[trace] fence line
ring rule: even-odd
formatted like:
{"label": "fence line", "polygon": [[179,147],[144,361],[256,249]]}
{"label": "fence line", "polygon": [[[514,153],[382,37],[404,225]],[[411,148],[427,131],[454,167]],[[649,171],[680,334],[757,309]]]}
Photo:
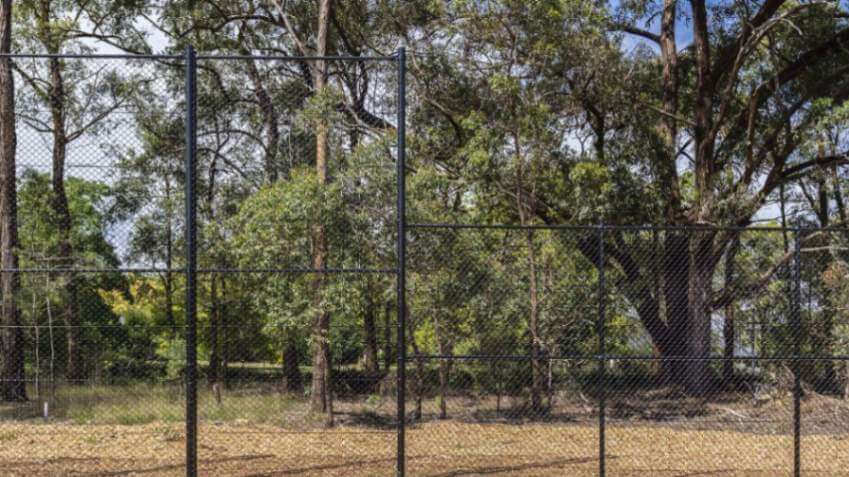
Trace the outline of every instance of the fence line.
{"label": "fence line", "polygon": [[[813,354],[804,352],[804,336],[810,332],[803,319],[803,254],[802,241],[813,232],[832,234],[849,232],[849,229],[832,227],[819,229],[800,226],[789,228],[761,226],[733,227],[638,225],[541,225],[437,223],[408,223],[406,215],[407,206],[406,173],[406,80],[406,54],[403,48],[392,56],[370,57],[329,56],[315,57],[248,56],[242,55],[198,55],[190,45],[183,55],[43,55],[5,54],[0,57],[18,58],[71,59],[178,60],[184,61],[184,95],[185,159],[184,166],[185,182],[184,213],[185,267],[125,267],[103,268],[94,267],[78,268],[64,266],[54,267],[25,267],[0,270],[1,273],[63,275],[113,272],[118,273],[148,273],[179,274],[184,277],[184,324],[173,324],[173,330],[185,330],[185,428],[186,438],[185,455],[186,475],[192,477],[198,475],[198,382],[199,378],[198,339],[198,276],[206,274],[313,274],[320,275],[343,274],[380,274],[394,277],[395,284],[394,297],[395,331],[396,341],[393,349],[387,346],[387,364],[394,351],[396,368],[395,381],[395,472],[399,477],[407,474],[407,431],[411,419],[408,413],[408,397],[414,397],[419,407],[417,412],[420,418],[423,391],[422,372],[418,370],[408,379],[408,366],[419,366],[426,361],[453,364],[457,362],[529,362],[532,369],[531,373],[532,401],[540,399],[537,394],[541,370],[537,369],[545,365],[549,366],[547,388],[551,392],[553,377],[551,367],[553,362],[586,362],[595,365],[594,386],[597,401],[598,451],[598,474],[604,477],[607,473],[608,459],[608,434],[610,406],[616,397],[613,393],[617,390],[612,382],[616,371],[612,361],[657,363],[663,366],[671,366],[678,371],[701,368],[686,368],[692,362],[717,362],[721,363],[748,362],[754,365],[770,361],[791,363],[793,376],[793,412],[792,421],[793,443],[793,471],[795,476],[800,476],[802,467],[802,408],[804,364],[811,363],[849,361],[849,356],[839,353],[824,355],[815,350]],[[198,60],[210,61],[219,60],[296,61],[329,60],[347,62],[366,62],[370,61],[393,62],[396,68],[397,96],[395,139],[396,156],[395,161],[395,250],[396,258],[394,267],[323,267],[319,268],[301,267],[252,267],[210,266],[200,265],[198,259],[198,142]],[[528,354],[515,354],[516,349],[522,349],[522,345],[515,345],[502,355],[498,352],[436,353],[422,353],[415,349],[409,353],[408,347],[415,346],[415,321],[420,310],[414,299],[428,292],[419,290],[421,278],[432,271],[425,269],[417,269],[420,265],[409,257],[420,252],[434,254],[434,249],[418,250],[418,241],[423,235],[444,232],[453,234],[464,233],[482,233],[495,230],[507,234],[518,231],[528,232],[530,247],[534,247],[534,233],[565,233],[586,234],[574,240],[569,246],[583,254],[583,269],[593,272],[595,283],[574,284],[574,288],[582,286],[596,295],[587,299],[587,308],[574,313],[588,322],[595,335],[595,342],[588,345],[586,352],[571,354],[543,350],[535,329],[529,332],[532,336]],[[668,259],[665,248],[640,250],[638,245],[634,247],[637,252],[649,255],[656,252],[661,258],[652,257],[645,263],[628,264],[621,256],[614,239],[611,234],[635,234],[643,232],[673,234],[686,234],[687,240],[700,233],[726,233],[730,236],[739,236],[756,232],[793,232],[793,248],[789,255],[789,271],[786,285],[789,289],[785,298],[789,298],[788,328],[792,336],[791,353],[780,350],[758,350],[752,337],[751,352],[745,355],[738,354],[739,349],[731,348],[730,353],[720,356],[704,353],[705,349],[710,353],[711,346],[710,339],[716,332],[712,328],[712,312],[704,310],[713,306],[710,295],[700,306],[705,309],[693,312],[693,305],[688,303],[686,310],[674,309],[676,304],[669,302],[675,299],[674,293],[663,297],[658,284],[658,290],[651,290],[648,283],[633,283],[637,276],[649,277],[661,270],[683,269],[698,266],[688,262],[667,264],[659,262]],[[649,336],[659,354],[624,354],[608,348],[611,335],[609,315],[614,307],[633,308],[621,314],[639,322],[641,313],[655,313],[660,321],[660,301],[666,308],[667,318],[675,314],[706,313],[707,343],[691,343],[688,336],[685,345],[670,342],[682,338],[680,329],[658,334],[664,337]],[[438,260],[447,257],[438,257],[433,267],[454,267],[456,282],[449,286],[442,307],[465,306],[471,299],[463,294],[474,294],[460,288],[464,285],[473,288],[490,279],[486,274],[489,261],[476,267],[465,263],[445,265]],[[134,325],[80,325],[54,324],[48,325],[16,326],[20,328],[38,330],[47,329],[51,331],[72,328],[113,328],[132,329]],[[434,248],[444,246],[449,249],[443,253],[456,257],[458,251],[452,248],[459,242],[465,245],[481,238],[474,238],[468,242],[446,240],[447,244],[436,241]],[[655,300],[656,310],[639,310],[641,301]],[[241,328],[239,324],[221,324],[216,325],[216,331]],[[43,384],[51,384],[57,381],[51,375],[50,379],[41,377],[34,382]],[[694,319],[685,318],[685,333],[691,333]],[[783,272],[784,262],[772,264],[776,276]],[[701,285],[709,288],[696,291],[709,295],[713,285],[708,282]],[[740,290],[727,289],[731,302]],[[511,262],[504,265],[508,276],[516,263]],[[385,339],[387,345],[391,334],[387,320]],[[704,258],[685,255],[696,263]],[[537,413],[540,403],[534,402],[532,411]],[[615,301],[611,296],[616,294],[626,296]],[[506,319],[508,327],[519,325]],[[673,324],[669,321],[662,325],[671,328]],[[552,399],[550,395],[548,407],[553,407]],[[414,392],[410,390],[411,386],[420,388]],[[204,328],[212,328],[211,324],[203,324]],[[665,280],[672,281],[673,277],[665,276]],[[501,391],[499,387],[498,396],[500,405]],[[40,363],[36,362],[36,370],[40,369]],[[424,242],[427,247],[435,244]],[[471,252],[482,252],[479,248]],[[536,288],[536,278],[532,286]],[[732,285],[725,283],[726,289]],[[52,313],[47,303],[48,313]],[[278,325],[281,330],[286,325]],[[71,378],[65,382],[75,382]],[[767,282],[773,278],[768,275]],[[36,341],[36,353],[39,345]],[[502,385],[496,381],[496,387]],[[672,275],[683,275],[679,272]]]}

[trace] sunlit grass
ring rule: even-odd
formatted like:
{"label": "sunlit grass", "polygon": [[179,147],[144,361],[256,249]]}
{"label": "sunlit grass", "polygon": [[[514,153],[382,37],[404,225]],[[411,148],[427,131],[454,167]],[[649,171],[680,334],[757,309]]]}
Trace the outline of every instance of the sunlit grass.
{"label": "sunlit grass", "polygon": [[[160,422],[172,423],[184,421],[185,412],[185,389],[177,385],[153,384],[62,386],[58,388],[49,408],[49,419],[54,420],[67,420],[77,424],[112,424],[133,425]],[[299,401],[293,397],[267,389],[257,388],[239,388],[221,391],[221,403],[217,401],[215,394],[204,385],[198,389],[198,415],[200,420],[212,422],[283,423],[292,419],[293,410],[297,414]],[[22,419],[43,417],[43,403],[33,399],[30,403],[0,406],[0,419]]]}

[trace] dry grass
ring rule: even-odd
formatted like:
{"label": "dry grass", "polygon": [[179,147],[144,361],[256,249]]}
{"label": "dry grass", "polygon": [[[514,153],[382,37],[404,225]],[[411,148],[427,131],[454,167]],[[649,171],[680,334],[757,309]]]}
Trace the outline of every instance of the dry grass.
{"label": "dry grass", "polygon": [[[566,475],[573,476],[596,475],[598,434],[595,426],[578,424],[477,424],[441,421],[422,424],[407,430],[409,475],[428,476],[513,475],[518,476]],[[101,425],[0,423],[0,471],[3,475],[26,476],[81,475],[120,475],[175,476],[183,474],[182,459],[184,442],[182,426],[171,423],[154,423],[142,425]],[[384,476],[393,474],[395,435],[391,432],[348,427],[297,433],[273,425],[230,424],[202,425],[200,435],[201,475],[278,476]],[[761,435],[741,432],[613,425],[607,435],[609,476],[693,476],[697,475],[758,476],[788,475],[792,467],[792,437],[785,435]],[[804,439],[803,471],[804,475],[829,476],[849,475],[849,436],[817,435]]]}
{"label": "dry grass", "polygon": [[[229,390],[220,406],[206,389],[200,395],[200,474],[214,476],[393,476],[396,437],[391,423],[394,409],[392,396],[362,396],[336,401],[337,427],[323,430],[321,421],[308,412],[307,400],[257,388]],[[792,402],[789,395],[778,395],[768,402],[754,403],[737,395],[717,396],[707,402],[683,397],[665,390],[612,396],[608,404],[607,457],[609,476],[763,476],[790,475],[792,468]],[[65,388],[51,422],[28,418],[23,408],[0,410],[0,462],[0,475],[21,476],[92,475],[184,476],[183,400],[179,389],[138,386]],[[449,402],[451,420],[435,420],[436,402],[430,398],[423,406],[425,421],[407,429],[408,475],[436,477],[483,475],[539,476],[588,476],[598,474],[598,439],[594,401],[561,396],[548,422],[532,421],[520,412],[522,400],[505,399],[499,412],[493,398],[453,397]],[[849,402],[811,394],[802,401],[803,476],[849,476]],[[38,406],[31,402],[32,412],[37,415]]]}

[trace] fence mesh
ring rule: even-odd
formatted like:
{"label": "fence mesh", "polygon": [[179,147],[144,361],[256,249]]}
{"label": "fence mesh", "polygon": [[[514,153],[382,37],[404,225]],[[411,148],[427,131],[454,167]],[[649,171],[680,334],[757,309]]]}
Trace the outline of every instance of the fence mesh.
{"label": "fence mesh", "polygon": [[[849,467],[849,338],[846,231],[832,229],[410,224],[398,235],[398,168],[399,62],[395,59],[198,57],[196,69],[196,169],[186,167],[186,62],[180,55],[145,58],[16,57],[18,266],[1,272],[18,279],[17,314],[3,314],[3,402],[0,407],[0,462],[11,475],[118,474],[176,475],[186,472],[187,404],[191,397],[188,294],[196,298],[198,455],[200,475],[391,475],[401,454],[408,475],[677,475],[695,473],[770,475],[800,473],[839,475]],[[192,179],[197,200],[196,270],[188,266],[187,181]],[[440,188],[423,181],[411,195],[409,217],[420,217],[421,187]],[[406,261],[398,263],[398,245],[405,245]],[[407,287],[396,289],[400,270]],[[398,343],[399,324],[407,341]]]}
{"label": "fence mesh", "polygon": [[[193,176],[197,203],[197,239],[198,473],[219,475],[287,469],[317,472],[326,467],[344,473],[362,453],[360,439],[369,441],[377,475],[394,468],[394,372],[395,301],[397,64],[393,57],[371,60],[276,58],[198,58],[196,65],[196,170],[186,169],[187,80],[185,58],[165,56],[142,59],[15,57],[20,266],[3,272],[20,278],[18,325],[3,322],[3,333],[22,339],[26,401],[2,403],[3,461],[4,470],[22,475],[103,472],[185,473],[187,370],[187,180]],[[323,410],[313,400],[316,360],[325,360]],[[322,67],[325,86],[315,86]]]}

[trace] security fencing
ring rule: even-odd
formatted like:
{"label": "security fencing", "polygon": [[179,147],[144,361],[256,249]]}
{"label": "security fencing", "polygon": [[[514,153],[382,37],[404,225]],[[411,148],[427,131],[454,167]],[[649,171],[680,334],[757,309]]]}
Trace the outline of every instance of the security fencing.
{"label": "security fencing", "polygon": [[601,225],[585,226],[434,224],[408,224],[407,298],[410,311],[406,324],[409,338],[407,420],[422,427],[408,446],[451,456],[438,472],[424,465],[416,475],[456,475],[491,472],[520,475],[677,475],[697,473],[772,475],[841,474],[843,443],[849,430],[848,322],[843,293],[848,231],[836,229],[763,227],[729,228]]}
{"label": "security fencing", "polygon": [[569,226],[432,223],[420,219],[424,198],[407,193],[405,51],[384,57],[199,56],[190,48],[176,55],[7,55],[15,70],[16,187],[4,189],[17,209],[17,236],[3,259],[3,402],[0,406],[0,463],[10,474],[131,473],[206,475],[679,475],[686,472],[838,475],[849,467],[849,351],[847,230],[804,227]]}
{"label": "security fencing", "polygon": [[[396,385],[387,383],[387,369],[396,367],[396,300],[399,155],[403,155],[403,52],[381,57],[302,57],[202,55],[190,48],[174,55],[14,54],[1,59],[12,63],[15,85],[14,187],[5,190],[17,210],[16,262],[3,261],[4,299],[2,361],[4,366],[0,429],[2,471],[30,475],[138,472],[197,475],[220,475],[316,465],[347,458],[348,444],[306,458],[303,453],[321,446],[313,431],[332,425],[342,441],[360,434],[344,428],[370,428],[394,467]],[[257,457],[256,442],[276,450]]]}

